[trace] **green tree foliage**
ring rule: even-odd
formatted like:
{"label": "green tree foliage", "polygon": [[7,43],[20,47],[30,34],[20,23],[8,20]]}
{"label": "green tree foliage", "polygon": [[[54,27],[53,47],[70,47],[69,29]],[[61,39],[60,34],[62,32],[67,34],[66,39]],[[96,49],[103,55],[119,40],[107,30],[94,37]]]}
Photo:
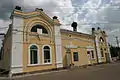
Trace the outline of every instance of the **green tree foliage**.
{"label": "green tree foliage", "polygon": [[117,57],[120,53],[120,47],[117,47],[110,45],[110,52],[112,57]]}

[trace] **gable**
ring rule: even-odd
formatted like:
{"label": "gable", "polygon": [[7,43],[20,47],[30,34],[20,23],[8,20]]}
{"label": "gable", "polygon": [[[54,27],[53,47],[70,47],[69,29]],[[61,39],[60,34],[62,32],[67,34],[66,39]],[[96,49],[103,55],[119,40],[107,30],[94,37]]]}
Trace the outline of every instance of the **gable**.
{"label": "gable", "polygon": [[26,20],[34,18],[40,18],[46,21],[50,24],[53,25],[53,19],[52,19],[42,11],[41,10],[37,8],[35,11],[31,12],[26,12],[15,10],[13,12],[10,18],[12,19],[13,16],[20,17],[24,18]]}

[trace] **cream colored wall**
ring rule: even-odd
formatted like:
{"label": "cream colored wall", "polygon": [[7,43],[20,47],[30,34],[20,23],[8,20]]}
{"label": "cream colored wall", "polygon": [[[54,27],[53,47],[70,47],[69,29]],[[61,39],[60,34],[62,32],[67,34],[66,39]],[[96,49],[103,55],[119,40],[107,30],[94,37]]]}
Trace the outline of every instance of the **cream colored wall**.
{"label": "cream colored wall", "polygon": [[[73,45],[78,46],[80,47],[73,49],[75,48],[71,49],[72,63],[74,63],[76,65],[85,65],[89,64],[89,60],[87,55],[87,51],[86,47],[89,46],[90,46],[94,47],[94,55],[95,59],[92,59],[90,62],[92,63],[90,64],[97,63],[95,49],[95,47],[94,43],[93,38],[90,38],[89,36],[89,38],[85,36],[76,35],[67,33],[62,33],[62,49],[63,57],[64,67],[66,63],[65,64],[65,59],[66,51],[65,46],[72,43]],[[79,56],[79,61],[78,62],[74,62],[73,59],[73,52],[78,52]],[[71,37],[68,36],[71,35]],[[76,39],[75,39],[73,38],[78,38]],[[78,39],[79,39],[80,40],[76,40]]]}
{"label": "cream colored wall", "polygon": [[[55,51],[54,36],[54,27],[42,17],[40,16],[36,17],[34,17],[26,19],[24,21],[25,24],[23,25],[25,25],[24,30],[24,32],[28,32],[26,33],[28,34],[24,33],[24,37],[23,40],[24,38],[23,50],[24,48],[23,53],[23,67],[24,65],[23,70],[23,72],[26,72],[35,71],[49,69],[56,68],[55,61]],[[29,45],[32,45],[30,44],[35,44],[39,46],[39,53],[40,61],[40,65],[33,66],[29,66],[28,63],[28,56],[29,58],[28,53],[28,49]],[[52,59],[52,64],[43,64],[43,62],[42,57],[43,59],[42,51],[42,47],[45,45],[49,45],[51,47]],[[34,33],[30,32],[31,28],[35,25],[38,24],[39,24],[43,26],[47,29],[49,34],[47,35],[39,35],[36,33]]]}
{"label": "cream colored wall", "polygon": [[[55,53],[53,52],[55,52],[54,48],[54,44],[50,44],[48,39],[47,41],[43,40],[45,41],[41,41],[38,43],[37,44],[35,39],[33,42],[33,40],[29,42],[32,42],[27,44],[28,43],[24,43],[24,47],[23,45],[24,50],[23,55],[23,60],[24,58],[23,63],[24,67],[23,68],[23,72],[26,72],[35,71],[49,69],[56,68],[55,63]],[[39,46],[39,53],[40,61],[40,65],[34,66],[29,66],[28,63],[29,65],[28,60],[28,56],[29,58],[28,53],[28,48],[30,44],[33,44],[31,43],[36,44],[35,43]],[[42,48],[44,44],[49,44],[51,46],[52,50],[51,53],[52,51],[52,64],[43,64],[43,62],[42,57],[43,59],[42,55],[43,57],[42,52]],[[37,41],[38,41],[38,40],[37,39]],[[41,43],[42,43],[42,44],[41,45]]]}
{"label": "cream colored wall", "polygon": [[[40,37],[40,39],[36,36],[29,36],[28,39],[29,37],[28,41],[29,39],[28,43],[26,42],[24,43],[23,48],[24,49],[23,54],[23,60],[24,58],[23,62],[24,68],[23,67],[23,72],[27,72],[40,70],[49,69],[56,68],[55,63],[55,53],[54,44],[52,43],[50,38],[48,37]],[[31,44],[35,44],[39,46],[39,53],[40,61],[40,65],[35,66],[31,66],[27,65],[29,64],[28,61],[29,60],[28,58],[29,56],[28,55],[29,51],[28,53],[29,44],[30,46]],[[49,45],[51,47],[52,57],[52,64],[43,64],[43,60],[41,59],[43,58],[42,55],[43,57],[42,52],[42,47],[45,45]]]}

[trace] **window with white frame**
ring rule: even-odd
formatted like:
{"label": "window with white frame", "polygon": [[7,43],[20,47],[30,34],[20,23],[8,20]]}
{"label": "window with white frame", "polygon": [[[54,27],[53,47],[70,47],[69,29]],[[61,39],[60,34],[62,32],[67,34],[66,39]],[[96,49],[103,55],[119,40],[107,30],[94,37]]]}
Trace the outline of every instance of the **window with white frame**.
{"label": "window with white frame", "polygon": [[90,55],[90,51],[87,51],[88,59],[90,60],[91,59]]}
{"label": "window with white frame", "polygon": [[100,42],[104,42],[104,40],[101,36],[100,38]]}
{"label": "window with white frame", "polygon": [[44,54],[44,63],[51,63],[51,58],[50,47],[48,46],[44,46],[43,50]]}
{"label": "window with white frame", "polygon": [[38,24],[36,25],[31,28],[31,32],[37,32],[39,34],[48,34],[48,32],[46,28],[45,28],[41,25]]}
{"label": "window with white frame", "polygon": [[38,47],[36,45],[32,45],[31,47],[30,45],[30,64],[38,64]]}
{"label": "window with white frame", "polygon": [[95,51],[91,50],[91,58],[94,59],[94,52]]}
{"label": "window with white frame", "polygon": [[78,52],[73,52],[73,57],[74,61],[79,61]]}
{"label": "window with white frame", "polygon": [[101,57],[104,57],[104,53],[102,47],[101,50]]}

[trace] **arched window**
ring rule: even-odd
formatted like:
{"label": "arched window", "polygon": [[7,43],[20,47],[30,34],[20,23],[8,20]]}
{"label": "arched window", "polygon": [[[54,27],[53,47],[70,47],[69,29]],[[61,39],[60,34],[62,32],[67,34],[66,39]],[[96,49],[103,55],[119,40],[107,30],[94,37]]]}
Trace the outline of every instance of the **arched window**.
{"label": "arched window", "polygon": [[101,57],[104,57],[103,49],[101,47]]}
{"label": "arched window", "polygon": [[36,25],[31,28],[31,32],[36,32],[40,34],[48,34],[48,33],[47,29],[40,25]]}
{"label": "arched window", "polygon": [[101,36],[100,38],[100,42],[104,42],[104,40]]}
{"label": "arched window", "polygon": [[44,63],[51,63],[51,58],[50,47],[48,46],[44,46],[43,50],[44,54]]}
{"label": "arched window", "polygon": [[32,45],[31,47],[30,45],[30,64],[38,64],[38,47],[36,45]]}

